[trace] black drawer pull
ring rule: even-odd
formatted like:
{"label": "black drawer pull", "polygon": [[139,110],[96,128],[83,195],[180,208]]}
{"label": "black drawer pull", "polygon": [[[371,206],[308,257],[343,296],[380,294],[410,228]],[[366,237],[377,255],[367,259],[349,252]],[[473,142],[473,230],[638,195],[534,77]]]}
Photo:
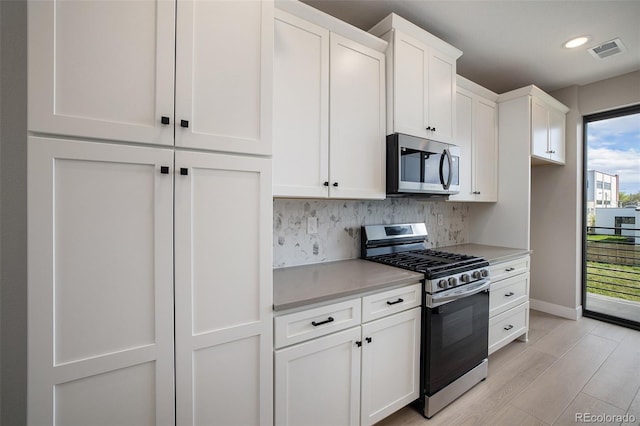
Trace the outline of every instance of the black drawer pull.
{"label": "black drawer pull", "polygon": [[507,268],[506,267],[505,272],[511,272],[515,270],[515,268],[513,267],[509,267],[511,268]]}
{"label": "black drawer pull", "polygon": [[184,128],[188,128],[189,126],[189,121],[187,120],[181,120],[180,125],[180,126]]}
{"label": "black drawer pull", "polygon": [[161,118],[161,122],[163,125],[167,125],[170,124],[170,118],[167,116],[162,116]]}
{"label": "black drawer pull", "polygon": [[512,292],[508,292],[510,293],[506,293],[505,296],[506,297],[510,297],[514,295],[514,293]]}
{"label": "black drawer pull", "polygon": [[506,327],[504,327],[504,330],[507,331],[511,330],[513,327],[513,325],[509,325]]}
{"label": "black drawer pull", "polygon": [[188,168],[180,168],[180,175],[186,176],[187,174],[188,176]]}
{"label": "black drawer pull", "polygon": [[332,317],[328,317],[327,320],[319,322],[313,321],[312,320],[312,325],[315,326],[317,326],[333,322],[334,320],[334,318]]}
{"label": "black drawer pull", "polygon": [[355,343],[357,347],[361,347],[362,345],[362,341],[356,341]]}
{"label": "black drawer pull", "polygon": [[368,342],[366,343],[370,343],[372,342],[372,338],[371,337],[367,337],[364,339]]}
{"label": "black drawer pull", "polygon": [[392,302],[390,301],[386,301],[387,305],[393,305],[404,302],[405,301],[401,298],[398,298],[398,300]]}
{"label": "black drawer pull", "polygon": [[161,174],[169,174],[169,167],[167,166],[161,166]]}

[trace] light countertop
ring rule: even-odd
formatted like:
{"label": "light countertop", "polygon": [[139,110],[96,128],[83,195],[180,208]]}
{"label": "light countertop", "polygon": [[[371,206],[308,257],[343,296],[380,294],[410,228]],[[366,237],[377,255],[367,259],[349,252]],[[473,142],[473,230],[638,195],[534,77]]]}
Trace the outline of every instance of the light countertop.
{"label": "light countertop", "polygon": [[437,250],[454,253],[463,254],[481,257],[487,260],[491,264],[499,263],[517,258],[531,253],[529,250],[504,247],[475,244],[464,244],[452,246],[438,247]]}
{"label": "light countertop", "polygon": [[339,261],[274,269],[273,274],[273,311],[280,311],[363,293],[417,282],[423,278],[422,274],[361,259]]}

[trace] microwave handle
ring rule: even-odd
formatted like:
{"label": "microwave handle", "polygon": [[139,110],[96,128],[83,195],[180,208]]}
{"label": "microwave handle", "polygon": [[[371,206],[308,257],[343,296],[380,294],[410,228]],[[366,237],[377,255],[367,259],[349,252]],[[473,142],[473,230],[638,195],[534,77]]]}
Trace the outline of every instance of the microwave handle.
{"label": "microwave handle", "polygon": [[[444,149],[443,154],[445,154],[441,157],[440,164],[440,170],[439,170],[441,182],[443,186],[443,189],[448,190],[451,184],[453,176],[453,172],[452,168],[453,166],[451,153],[448,149]],[[443,170],[444,160],[446,156],[448,163],[448,175],[446,184],[444,180]]]}

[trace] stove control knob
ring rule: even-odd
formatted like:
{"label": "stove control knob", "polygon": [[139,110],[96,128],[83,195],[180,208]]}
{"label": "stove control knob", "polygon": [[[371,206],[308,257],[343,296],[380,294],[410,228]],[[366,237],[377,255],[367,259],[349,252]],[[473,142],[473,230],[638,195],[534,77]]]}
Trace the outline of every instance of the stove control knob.
{"label": "stove control knob", "polygon": [[457,279],[454,277],[452,277],[448,279],[448,285],[449,287],[453,287],[457,285]]}
{"label": "stove control knob", "polygon": [[472,277],[475,279],[480,279],[481,277],[481,272],[477,270],[472,273]]}
{"label": "stove control knob", "polygon": [[480,271],[482,277],[485,278],[487,277],[489,273],[488,272],[486,269],[484,269]]}
{"label": "stove control knob", "polygon": [[438,282],[438,287],[442,289],[443,289],[447,287],[447,281],[444,279],[443,279]]}
{"label": "stove control knob", "polygon": [[470,276],[467,274],[462,274],[460,278],[460,280],[464,283],[468,283],[470,280]]}

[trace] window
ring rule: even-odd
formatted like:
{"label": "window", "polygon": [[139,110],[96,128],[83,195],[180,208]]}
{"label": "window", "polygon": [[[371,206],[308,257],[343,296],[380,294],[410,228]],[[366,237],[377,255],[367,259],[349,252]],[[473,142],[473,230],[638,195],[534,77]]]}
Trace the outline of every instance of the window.
{"label": "window", "polygon": [[602,181],[598,181],[596,182],[596,186],[598,189],[602,189],[603,187],[603,183]]}
{"label": "window", "polygon": [[607,190],[611,190],[611,183],[609,182],[604,182],[604,189]]}

